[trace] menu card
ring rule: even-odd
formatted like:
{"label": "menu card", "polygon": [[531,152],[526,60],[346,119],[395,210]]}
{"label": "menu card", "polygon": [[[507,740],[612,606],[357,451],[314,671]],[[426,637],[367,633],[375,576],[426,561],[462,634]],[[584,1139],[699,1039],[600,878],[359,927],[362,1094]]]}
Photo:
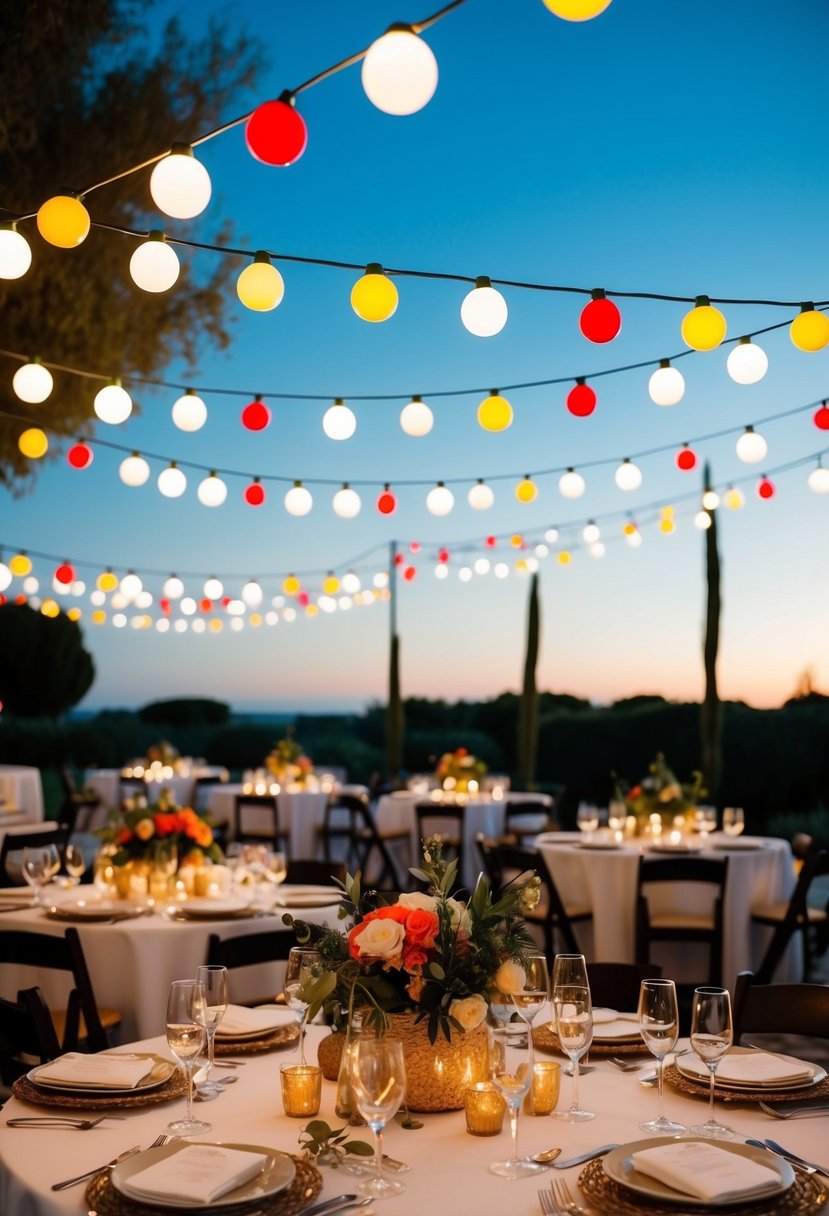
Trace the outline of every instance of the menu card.
{"label": "menu card", "polygon": [[192,1144],[133,1174],[122,1185],[131,1195],[152,1200],[156,1198],[173,1199],[206,1205],[256,1176],[268,1160],[268,1155],[226,1148],[213,1144]]}
{"label": "menu card", "polygon": [[695,1197],[709,1203],[729,1201],[760,1196],[779,1187],[781,1179],[777,1172],[745,1156],[708,1143],[678,1140],[674,1142],[638,1151],[632,1154],[632,1161],[636,1170],[652,1177],[683,1194]]}
{"label": "menu card", "polygon": [[266,1033],[284,1025],[295,1024],[296,1018],[292,1010],[283,1006],[268,1005],[251,1008],[229,1004],[216,1032],[216,1039],[235,1038]]}
{"label": "menu card", "polygon": [[151,1058],[129,1054],[86,1054],[70,1052],[37,1069],[34,1080],[38,1084],[75,1087],[79,1088],[124,1089],[136,1088],[151,1072],[155,1062]]}

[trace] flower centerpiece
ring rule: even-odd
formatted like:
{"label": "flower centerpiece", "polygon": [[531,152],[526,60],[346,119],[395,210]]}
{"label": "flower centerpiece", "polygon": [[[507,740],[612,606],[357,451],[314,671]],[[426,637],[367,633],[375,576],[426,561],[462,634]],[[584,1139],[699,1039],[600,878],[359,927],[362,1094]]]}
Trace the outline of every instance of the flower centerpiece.
{"label": "flower centerpiece", "polygon": [[694,771],[691,782],[681,783],[666,762],[664,754],[660,752],[650,764],[648,775],[623,796],[627,812],[635,817],[640,830],[651,821],[651,816],[658,815],[663,826],[670,827],[679,817],[684,820],[705,794],[702,784],[702,772]]}
{"label": "flower centerpiece", "polygon": [[266,769],[278,782],[303,784],[313,771],[313,761],[304,753],[300,744],[294,739],[290,730],[284,739],[279,740],[265,760]]}
{"label": "flower centerpiece", "polygon": [[442,788],[448,791],[465,792],[474,792],[478,790],[480,782],[487,772],[487,765],[468,752],[466,748],[460,747],[451,752],[444,753],[438,763],[435,775]]}
{"label": "flower centerpiece", "polygon": [[207,817],[188,807],[178,806],[168,790],[163,788],[156,803],[149,804],[145,796],[139,794],[124,800],[121,807],[110,810],[107,825],[94,833],[101,839],[115,870],[115,883],[118,888],[129,888],[131,875],[141,875],[144,883],[149,886],[152,868],[166,871],[169,877],[182,867],[202,868],[206,863],[222,862],[223,854],[215,839],[212,826]]}
{"label": "flower centerpiece", "polygon": [[375,890],[362,891],[360,876],[347,876],[339,917],[349,923],[345,931],[293,921],[298,940],[312,941],[322,960],[322,973],[307,990],[309,1019],[323,1006],[332,1016],[360,1012],[363,1024],[403,1040],[407,1066],[409,1108],[415,1110],[461,1109],[466,1085],[487,1078],[485,1018],[493,991],[515,992],[523,989],[522,957],[535,945],[521,916],[539,902],[541,881],[533,874],[525,875],[495,896],[482,874],[468,902],[451,895],[458,863],[443,861],[439,837],[424,840],[422,867],[410,872],[429,887],[425,892],[402,893],[394,903],[385,903]]}
{"label": "flower centerpiece", "polygon": [[174,770],[180,766],[181,760],[179,750],[163,738],[157,743],[147,749],[147,767],[158,764],[169,767]]}

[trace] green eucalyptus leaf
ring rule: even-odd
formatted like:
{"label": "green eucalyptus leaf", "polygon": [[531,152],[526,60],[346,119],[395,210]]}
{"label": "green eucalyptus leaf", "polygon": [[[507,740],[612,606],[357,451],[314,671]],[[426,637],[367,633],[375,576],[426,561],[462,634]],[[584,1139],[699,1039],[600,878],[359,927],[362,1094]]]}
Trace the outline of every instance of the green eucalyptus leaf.
{"label": "green eucalyptus leaf", "polygon": [[347,1153],[360,1156],[374,1156],[374,1151],[373,1146],[364,1141],[354,1140],[349,1142],[344,1146]]}

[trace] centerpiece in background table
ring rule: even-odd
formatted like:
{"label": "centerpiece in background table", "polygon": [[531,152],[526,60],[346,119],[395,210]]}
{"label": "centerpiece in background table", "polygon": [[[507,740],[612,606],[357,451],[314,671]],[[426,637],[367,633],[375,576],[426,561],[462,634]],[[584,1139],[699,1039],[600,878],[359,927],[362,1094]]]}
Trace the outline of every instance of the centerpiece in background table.
{"label": "centerpiece in background table", "polygon": [[[347,878],[340,916],[349,923],[346,931],[295,921],[297,937],[315,946],[322,960],[323,974],[307,991],[309,1019],[323,1006],[331,1016],[361,1012],[364,1027],[378,1029],[403,1043],[408,1081],[407,1104],[414,1111],[462,1110],[465,1088],[488,1077],[485,1019],[494,990],[524,992],[522,961],[535,947],[521,916],[539,902],[540,882],[534,875],[493,897],[487,880],[481,875],[468,903],[451,896],[458,863],[443,861],[439,838],[425,839],[422,868],[412,870],[413,875],[430,886],[426,892],[402,893],[394,904],[385,903],[376,891],[362,891],[358,878]],[[321,1045],[319,1058],[326,1075],[335,1080],[347,1034],[339,1032]]]}
{"label": "centerpiece in background table", "polygon": [[626,807],[629,825],[638,834],[661,835],[663,831],[673,830],[681,832],[689,829],[701,798],[705,797],[706,791],[702,788],[702,772],[694,771],[691,782],[681,783],[666,762],[664,754],[660,752],[650,764],[648,775],[626,792],[617,784],[617,794],[613,804],[623,801]]}
{"label": "centerpiece in background table", "polygon": [[265,760],[265,765],[270,776],[284,786],[303,786],[313,774],[313,762],[304,752],[302,747],[293,737],[290,729],[285,738],[279,740]]}
{"label": "centerpiece in background table", "polygon": [[459,747],[452,752],[448,752],[441,756],[436,769],[435,776],[441,788],[448,792],[465,793],[476,793],[480,790],[482,781],[487,771],[487,765],[468,752],[467,748]]}
{"label": "centerpiece in background table", "polygon": [[208,895],[208,866],[223,861],[223,854],[215,840],[212,826],[207,817],[190,808],[177,806],[168,791],[162,790],[157,802],[150,805],[142,794],[124,800],[122,807],[110,810],[108,825],[95,833],[103,842],[102,848],[112,868],[112,882],[119,897],[151,896],[164,899],[179,886],[187,894]]}

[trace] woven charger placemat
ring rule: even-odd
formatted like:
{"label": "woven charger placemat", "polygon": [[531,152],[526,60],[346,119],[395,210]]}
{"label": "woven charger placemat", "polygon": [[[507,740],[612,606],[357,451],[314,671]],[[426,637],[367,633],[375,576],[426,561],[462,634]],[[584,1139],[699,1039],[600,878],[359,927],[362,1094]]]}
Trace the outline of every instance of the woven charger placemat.
{"label": "woven charger placemat", "polygon": [[[221,1216],[245,1216],[253,1211],[265,1213],[269,1216],[295,1216],[317,1197],[323,1186],[322,1175],[315,1165],[300,1157],[288,1154],[296,1169],[295,1177],[289,1186],[275,1195],[264,1198],[253,1198],[239,1204],[224,1204],[220,1199],[210,1206],[210,1210],[220,1212]],[[99,1216],[171,1216],[172,1208],[156,1206],[143,1200],[134,1200],[120,1193],[113,1185],[109,1169],[99,1174],[88,1184],[85,1195],[86,1205]],[[195,1208],[175,1208],[179,1216],[196,1216],[205,1212],[205,1206]]]}
{"label": "woven charger placemat", "polygon": [[235,1041],[214,1039],[214,1057],[229,1056],[265,1052],[286,1046],[295,1042],[299,1037],[299,1026],[295,1024],[281,1026],[258,1037],[241,1039]]}
{"label": "woven charger placemat", "polygon": [[[714,1090],[715,1098],[724,1102],[739,1103],[757,1103],[761,1101],[784,1102],[802,1101],[804,1097],[813,1098],[829,1097],[829,1076],[811,1086],[776,1091],[771,1089],[755,1090],[737,1090],[716,1085]],[[691,1096],[701,1096],[707,1099],[709,1094],[709,1083],[706,1078],[698,1082],[684,1076],[674,1063],[664,1069],[664,1080],[674,1088]]]}
{"label": "woven charger placemat", "polygon": [[[642,1040],[638,1042],[620,1043],[601,1042],[594,1039],[588,1054],[592,1057],[597,1057],[601,1058],[619,1055],[649,1055],[648,1049]],[[539,1050],[558,1054],[567,1055],[562,1049],[557,1034],[550,1024],[546,1024],[533,1028],[533,1044]]]}
{"label": "woven charger placemat", "polygon": [[25,1076],[19,1078],[13,1083],[12,1090],[14,1096],[22,1100],[36,1105],[78,1110],[129,1109],[161,1103],[183,1096],[187,1091],[186,1077],[177,1068],[167,1082],[157,1088],[125,1096],[115,1096],[102,1093],[79,1095],[49,1091],[35,1085]]}
{"label": "woven charger placemat", "polygon": [[799,1216],[820,1211],[826,1203],[828,1194],[816,1175],[809,1175],[796,1171],[794,1184],[783,1193],[770,1198],[720,1206],[683,1204],[681,1199],[674,1203],[661,1199],[652,1199],[629,1190],[609,1178],[604,1172],[602,1157],[588,1163],[579,1176],[578,1185],[593,1208],[617,1216],[701,1216],[705,1213],[725,1213],[729,1216]]}

